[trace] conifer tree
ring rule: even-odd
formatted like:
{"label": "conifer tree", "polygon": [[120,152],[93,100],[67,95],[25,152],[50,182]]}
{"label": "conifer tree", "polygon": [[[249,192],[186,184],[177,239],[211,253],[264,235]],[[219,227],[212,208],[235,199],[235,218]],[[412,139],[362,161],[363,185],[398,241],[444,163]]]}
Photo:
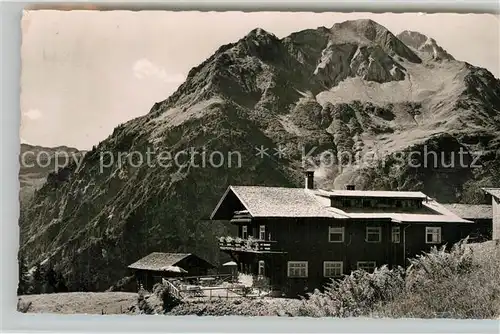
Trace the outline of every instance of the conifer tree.
{"label": "conifer tree", "polygon": [[30,279],[27,266],[25,261],[24,256],[20,255],[19,257],[18,264],[18,285],[17,294],[19,295],[23,295],[27,294],[31,292]]}

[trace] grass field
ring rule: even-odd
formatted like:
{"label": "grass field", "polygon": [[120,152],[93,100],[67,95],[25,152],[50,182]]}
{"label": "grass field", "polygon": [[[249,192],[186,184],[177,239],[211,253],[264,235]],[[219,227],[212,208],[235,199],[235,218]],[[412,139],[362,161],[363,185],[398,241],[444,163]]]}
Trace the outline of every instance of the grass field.
{"label": "grass field", "polygon": [[129,310],[132,305],[136,304],[137,300],[137,293],[115,292],[101,292],[97,293],[89,292],[75,292],[71,293],[43,294],[20,296],[21,302],[31,304],[26,312],[33,313],[86,314],[123,314],[132,313]]}

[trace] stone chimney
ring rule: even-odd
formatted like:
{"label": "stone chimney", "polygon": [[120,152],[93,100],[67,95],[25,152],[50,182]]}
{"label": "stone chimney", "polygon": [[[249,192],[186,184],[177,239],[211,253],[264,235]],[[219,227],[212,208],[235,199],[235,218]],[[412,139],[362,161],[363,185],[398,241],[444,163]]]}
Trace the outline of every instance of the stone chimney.
{"label": "stone chimney", "polygon": [[355,185],[353,184],[347,184],[345,187],[346,190],[355,190]]}
{"label": "stone chimney", "polygon": [[314,189],[314,171],[306,171],[305,174],[305,188],[308,189]]}

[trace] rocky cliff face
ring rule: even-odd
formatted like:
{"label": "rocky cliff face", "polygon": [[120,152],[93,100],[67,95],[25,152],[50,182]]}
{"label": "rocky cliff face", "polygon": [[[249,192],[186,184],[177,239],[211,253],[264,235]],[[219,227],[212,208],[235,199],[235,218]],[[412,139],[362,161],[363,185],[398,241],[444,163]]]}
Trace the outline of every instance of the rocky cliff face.
{"label": "rocky cliff face", "polygon": [[[207,60],[190,71],[186,81],[166,100],[155,104],[147,115],[118,126],[111,136],[86,155],[80,169],[73,165],[64,170],[64,175],[49,180],[36,195],[20,222],[22,249],[32,264],[49,259],[64,272],[72,290],[103,290],[125,275],[127,265],[152,251],[194,252],[216,262],[219,255],[215,237],[227,232],[227,225],[206,220],[229,184],[303,186],[301,171],[307,166],[316,169],[319,185],[338,189],[348,182],[362,189],[420,190],[443,201],[481,201],[479,186],[500,186],[500,158],[496,153],[500,147],[500,82],[487,71],[456,60],[439,50],[440,57],[429,56],[428,39],[413,33],[404,33],[397,37],[371,19],[337,23],[333,27],[301,31],[281,39],[261,29],[255,29],[235,43],[222,46]],[[450,163],[452,155],[464,151],[464,163]],[[257,156],[256,146],[268,148],[267,155]],[[437,152],[438,158],[429,162],[428,151]],[[171,157],[181,157],[177,163]]]}
{"label": "rocky cliff face", "polygon": [[74,148],[63,146],[51,148],[31,145],[22,143],[20,149],[19,163],[20,165],[19,177],[20,185],[20,199],[22,205],[28,202],[32,197],[35,191],[41,187],[45,182],[49,174],[56,172],[58,167],[62,167],[67,164],[70,160],[81,159],[86,151],[80,151]]}
{"label": "rocky cliff face", "polygon": [[406,30],[397,35],[398,39],[423,56],[423,58],[430,58],[434,60],[455,60],[453,56],[436,43],[436,41],[432,38],[430,38],[418,32]]}

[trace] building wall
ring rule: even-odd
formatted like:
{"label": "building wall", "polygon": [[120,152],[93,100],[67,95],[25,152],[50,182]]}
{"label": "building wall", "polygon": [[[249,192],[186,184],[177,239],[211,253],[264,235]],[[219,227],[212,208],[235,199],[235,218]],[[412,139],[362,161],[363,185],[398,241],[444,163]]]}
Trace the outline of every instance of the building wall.
{"label": "building wall", "polygon": [[464,237],[466,236],[470,236],[470,242],[474,243],[479,242],[483,242],[488,240],[492,240],[492,219],[472,219],[464,217],[463,218],[474,222],[474,224],[469,224],[463,229],[463,233]]}
{"label": "building wall", "polygon": [[492,233],[492,238],[495,240],[500,239],[500,199],[493,196],[492,199],[493,216]]}
{"label": "building wall", "polygon": [[[466,231],[470,224],[414,224],[406,226],[385,221],[362,221],[322,219],[255,219],[248,230],[250,236],[258,237],[259,225],[266,225],[266,236],[271,236],[271,240],[276,241],[275,250],[284,250],[287,254],[242,254],[241,261],[250,265],[249,272],[257,275],[258,260],[265,260],[266,276],[270,277],[270,284],[281,289],[288,295],[302,295],[307,292],[311,292],[316,288],[320,288],[331,280],[324,277],[323,268],[323,261],[342,261],[345,275],[357,269],[357,261],[375,261],[377,267],[386,264],[391,267],[405,264],[405,258],[414,257],[424,251],[429,251],[432,246],[450,245],[458,241],[467,235]],[[308,261],[308,278],[289,278],[287,271],[287,261]],[[441,227],[442,242],[438,244],[426,244],[426,226]],[[365,241],[367,226],[377,226],[382,228],[382,239],[380,243],[369,243]],[[328,241],[329,226],[345,227],[344,242],[340,243],[332,243]],[[392,226],[400,226],[400,243],[391,243]]]}

